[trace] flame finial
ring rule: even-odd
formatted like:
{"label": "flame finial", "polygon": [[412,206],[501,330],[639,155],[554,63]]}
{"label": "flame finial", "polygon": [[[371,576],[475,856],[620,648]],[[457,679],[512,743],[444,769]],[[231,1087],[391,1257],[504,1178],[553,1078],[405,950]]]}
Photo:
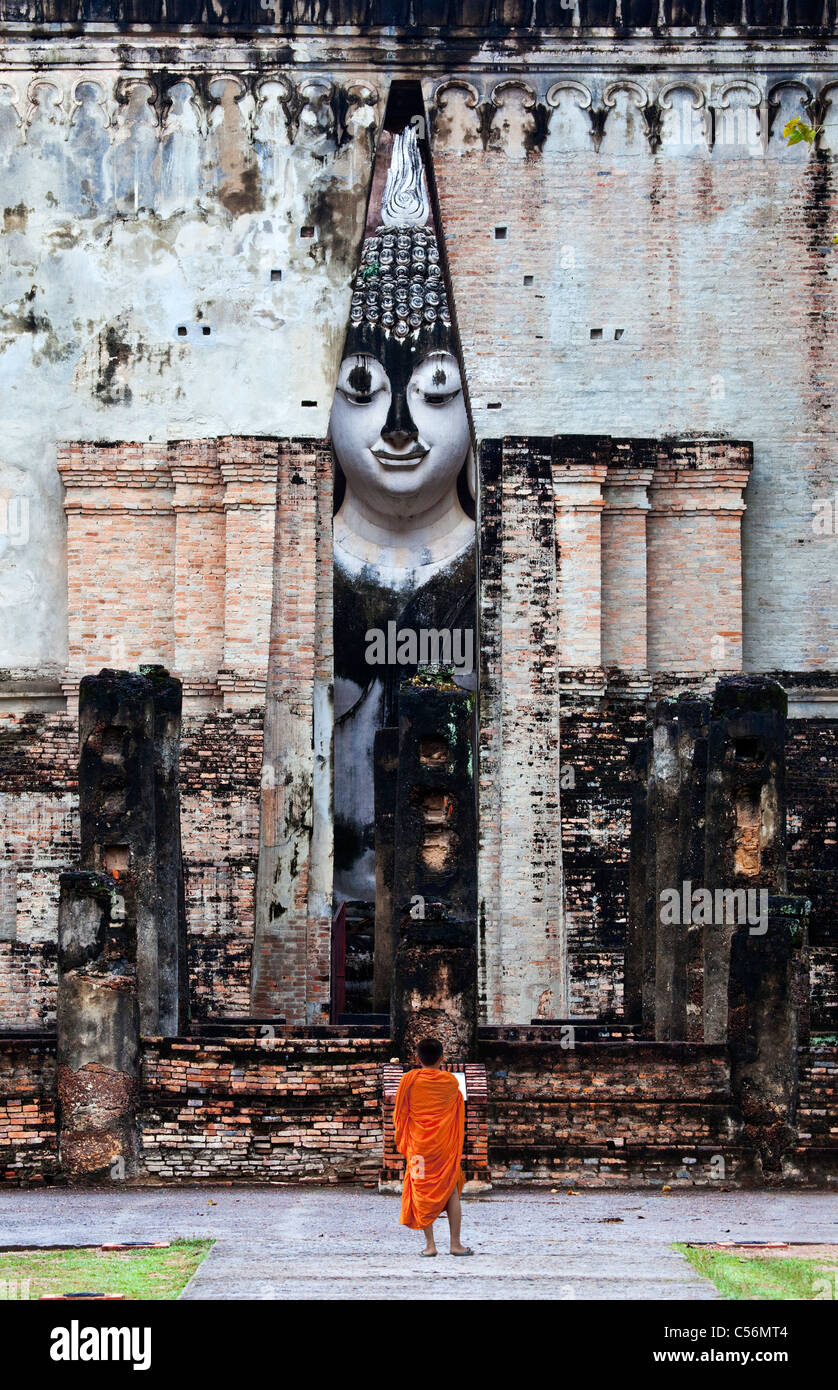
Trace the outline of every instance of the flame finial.
{"label": "flame finial", "polygon": [[382,202],[381,217],[382,224],[386,226],[424,226],[430,216],[430,207],[425,183],[423,167],[415,129],[411,124],[394,137],[393,149]]}

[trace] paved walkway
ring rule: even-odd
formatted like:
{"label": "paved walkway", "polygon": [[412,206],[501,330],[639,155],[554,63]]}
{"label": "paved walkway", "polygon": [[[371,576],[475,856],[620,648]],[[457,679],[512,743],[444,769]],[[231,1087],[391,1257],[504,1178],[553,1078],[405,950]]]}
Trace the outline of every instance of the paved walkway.
{"label": "paved walkway", "polygon": [[[217,1242],[181,1296],[186,1299],[415,1299],[712,1299],[720,1296],[670,1245],[673,1241],[758,1240],[835,1242],[838,1237],[838,1204],[833,1193],[732,1193],[588,1192],[573,1196],[541,1190],[497,1192],[465,1202],[464,1239],[477,1251],[474,1259],[418,1259],[421,1237],[398,1226],[398,1199],[356,1188],[183,1188],[86,1191],[54,1189],[0,1193],[0,1245],[82,1244],[108,1240],[212,1236]],[[438,1246],[443,1251],[445,1221],[437,1224]]]}

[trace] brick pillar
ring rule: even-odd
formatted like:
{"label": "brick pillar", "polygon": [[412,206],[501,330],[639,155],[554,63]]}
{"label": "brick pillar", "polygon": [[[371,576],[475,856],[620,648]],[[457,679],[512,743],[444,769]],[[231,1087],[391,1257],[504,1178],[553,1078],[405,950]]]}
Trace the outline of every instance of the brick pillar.
{"label": "brick pillar", "polygon": [[765,932],[755,934],[748,926],[740,926],[733,933],[730,962],[728,1037],[731,1051],[731,1090],[740,1107],[744,1142],[757,1150],[763,1177],[783,1176],[786,1157],[797,1142],[795,1122],[799,1090],[799,1048],[808,1045],[809,970],[808,945],[808,920],[811,904],[805,898],[771,895]]}
{"label": "brick pillar", "polygon": [[481,485],[479,531],[481,538],[479,593],[481,660],[479,730],[479,879],[481,1015],[488,1023],[529,1022],[535,1015],[561,1016],[567,1009],[566,946],[562,899],[559,776],[558,592],[553,439],[516,439],[483,442],[480,447]]}
{"label": "brick pillar", "polygon": [[[686,698],[658,702],[646,748],[638,751],[631,845],[628,984],[636,1012],[639,976],[644,1034],[660,1039],[723,1043],[728,1039],[732,944],[747,917],[743,940],[756,940],[765,934],[759,916],[770,895],[785,892],[785,693],[777,683],[762,677],[730,676],[719,680],[711,701]],[[641,785],[645,768],[646,796]]]}
{"label": "brick pillar", "polygon": [[449,1058],[473,1058],[476,1043],[477,1001],[476,829],[473,774],[474,752],[474,696],[470,691],[424,687],[418,679],[402,683],[399,695],[399,734],[395,829],[394,905],[397,933],[393,975],[392,1008],[393,1048],[406,1063],[413,1059],[417,1042],[424,1036],[438,1036]]}
{"label": "brick pillar", "polygon": [[225,568],[225,533],[224,482],[219,471],[216,440],[187,440],[170,442],[168,455],[173,487],[173,507],[176,519],[174,602],[174,665],[181,677],[190,713],[214,708],[217,676],[224,661]]}
{"label": "brick pillar", "polygon": [[326,441],[284,441],[279,456],[275,495],[276,521],[271,570],[273,586],[268,668],[251,995],[252,1012],[259,1017],[283,1016],[289,1024],[328,1022],[332,883],[332,541],[332,454]]}
{"label": "brick pillar", "polygon": [[137,987],[135,917],[113,881],[93,872],[74,872],[61,874],[58,937],[57,1050],[59,1148],[62,1171],[70,1182],[116,1180],[135,1176],[137,1168],[137,1110],[140,1030]]}
{"label": "brick pillar", "polygon": [[79,804],[81,865],[85,870],[116,875],[116,881],[127,885],[137,973],[140,1020],[144,1033],[171,1036],[184,1032],[188,1015],[186,932],[181,853],[178,772],[181,707],[181,685],[160,667],[144,667],[142,674],[106,670],[81,680],[79,704]]}
{"label": "brick pillar", "polygon": [[225,541],[225,567],[223,667],[219,677],[225,708],[248,708],[262,703],[267,675],[273,591],[273,564],[277,498],[278,441],[271,439],[225,437],[218,440],[219,470],[224,483]]}
{"label": "brick pillar", "polygon": [[629,936],[633,941],[642,933],[644,940],[643,960],[642,1015],[646,1035],[664,1041],[701,1040],[702,940],[701,927],[670,912],[671,893],[676,893],[681,904],[684,884],[701,885],[704,869],[704,822],[709,704],[700,700],[659,701],[655,711],[648,760],[648,806],[634,809],[638,820],[645,825],[645,847],[640,844],[637,826],[632,831],[632,879],[639,875],[645,883],[645,906],[636,885],[630,904],[634,919]]}
{"label": "brick pillar", "polygon": [[648,830],[647,821],[648,803],[649,749],[645,742],[640,742],[634,751],[631,769],[632,783],[628,904],[626,938],[624,958],[624,1016],[629,1023],[643,1023],[644,972],[644,950],[647,937],[646,920],[648,859],[646,850]]}
{"label": "brick pillar", "polygon": [[166,445],[151,443],[88,444],[74,443],[59,448],[58,468],[65,490],[64,507],[67,519],[68,625],[68,695],[73,703],[79,680],[86,671],[102,666],[136,666],[142,663],[161,663],[171,668],[175,655],[173,604],[175,577],[175,519],[172,483]]}
{"label": "brick pillar", "polygon": [[561,436],[555,440],[552,471],[557,534],[560,553],[560,569],[557,578],[557,592],[560,663],[562,667],[599,667],[602,663],[602,536],[603,486],[606,480],[611,447],[611,440],[580,436]]}
{"label": "brick pillar", "polygon": [[387,1014],[390,1010],[394,948],[394,913],[393,890],[395,867],[395,823],[398,774],[398,752],[399,732],[397,727],[386,727],[376,731],[374,739],[375,887],[375,908],[373,986],[373,1012]]}
{"label": "brick pillar", "polygon": [[615,441],[611,460],[603,486],[602,533],[601,549],[602,559],[602,638],[601,661],[604,666],[645,669],[647,664],[647,623],[646,518],[649,509],[648,490],[653,470],[642,441]]}
{"label": "brick pillar", "polygon": [[[708,768],[710,704],[708,700],[694,700],[683,697],[678,701],[680,790],[679,801],[679,854],[683,881],[702,883],[705,867],[707,779]],[[702,1041],[704,1037],[703,1017],[704,991],[703,928],[697,923],[690,922],[685,928],[686,936],[685,950],[682,957],[686,971],[685,994],[685,1038],[689,1041]]]}
{"label": "brick pillar", "polygon": [[[785,894],[786,877],[785,733],[787,698],[782,687],[767,678],[739,676],[721,679],[714,692],[709,733],[706,812],[704,886],[711,892]],[[704,976],[704,1037],[707,1042],[724,1041],[728,1034],[728,991],[731,945],[735,928],[728,911],[723,922],[714,908],[714,923],[703,928]],[[747,937],[755,941],[758,934],[748,930]]]}
{"label": "brick pillar", "polygon": [[647,636],[648,666],[651,671],[735,671],[742,668],[742,604],[741,515],[744,510],[743,493],[752,465],[752,444],[712,440],[675,440],[658,445],[657,464],[649,492],[650,508],[647,519]]}

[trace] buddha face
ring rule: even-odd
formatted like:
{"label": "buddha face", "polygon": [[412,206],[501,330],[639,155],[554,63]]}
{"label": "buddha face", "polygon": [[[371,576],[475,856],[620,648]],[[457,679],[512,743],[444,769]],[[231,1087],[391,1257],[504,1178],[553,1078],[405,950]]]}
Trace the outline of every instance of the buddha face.
{"label": "buddha face", "polygon": [[347,355],[342,362],[331,417],[331,439],[349,487],[359,502],[386,516],[409,519],[424,514],[451,492],[469,451],[470,435],[459,367],[455,357],[448,349],[432,349],[417,361],[416,351],[407,343],[389,343],[385,367],[374,353],[360,351]]}

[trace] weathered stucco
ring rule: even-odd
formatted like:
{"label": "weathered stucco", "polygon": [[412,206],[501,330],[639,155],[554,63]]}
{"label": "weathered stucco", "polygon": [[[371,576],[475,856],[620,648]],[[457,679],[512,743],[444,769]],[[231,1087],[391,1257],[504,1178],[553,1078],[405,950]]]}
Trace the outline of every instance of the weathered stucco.
{"label": "weathered stucco", "polygon": [[67,665],[66,588],[62,491],[56,467],[57,444],[69,439],[144,440],[240,433],[322,436],[326,430],[365,211],[380,86],[354,71],[339,79],[276,67],[232,72],[224,50],[185,67],[158,53],[132,60],[112,47],[86,61],[57,44],[37,62],[26,44],[4,53],[0,75],[0,165],[3,254],[0,263],[0,394],[3,402],[0,453],[0,666],[20,671],[55,672]]}
{"label": "weathered stucco", "polygon": [[[652,36],[429,34],[408,44],[383,32],[180,38],[177,44],[101,31],[36,39],[10,24],[0,55],[0,175],[3,179],[0,340],[3,428],[0,450],[0,666],[14,670],[55,674],[66,666],[65,561],[56,444],[67,439],[142,440],[236,433],[321,437],[326,429],[366,203],[373,141],[391,79],[423,75],[435,170],[477,436],[577,432],[649,436],[697,431],[755,440],[755,464],[744,522],[744,664],[751,669],[829,667],[838,648],[832,536],[813,531],[813,503],[834,500],[835,288],[838,260],[831,249],[836,65],[828,45],[791,37],[694,37],[682,28],[664,47]],[[782,141],[784,121],[800,113],[824,125],[816,150]]]}

